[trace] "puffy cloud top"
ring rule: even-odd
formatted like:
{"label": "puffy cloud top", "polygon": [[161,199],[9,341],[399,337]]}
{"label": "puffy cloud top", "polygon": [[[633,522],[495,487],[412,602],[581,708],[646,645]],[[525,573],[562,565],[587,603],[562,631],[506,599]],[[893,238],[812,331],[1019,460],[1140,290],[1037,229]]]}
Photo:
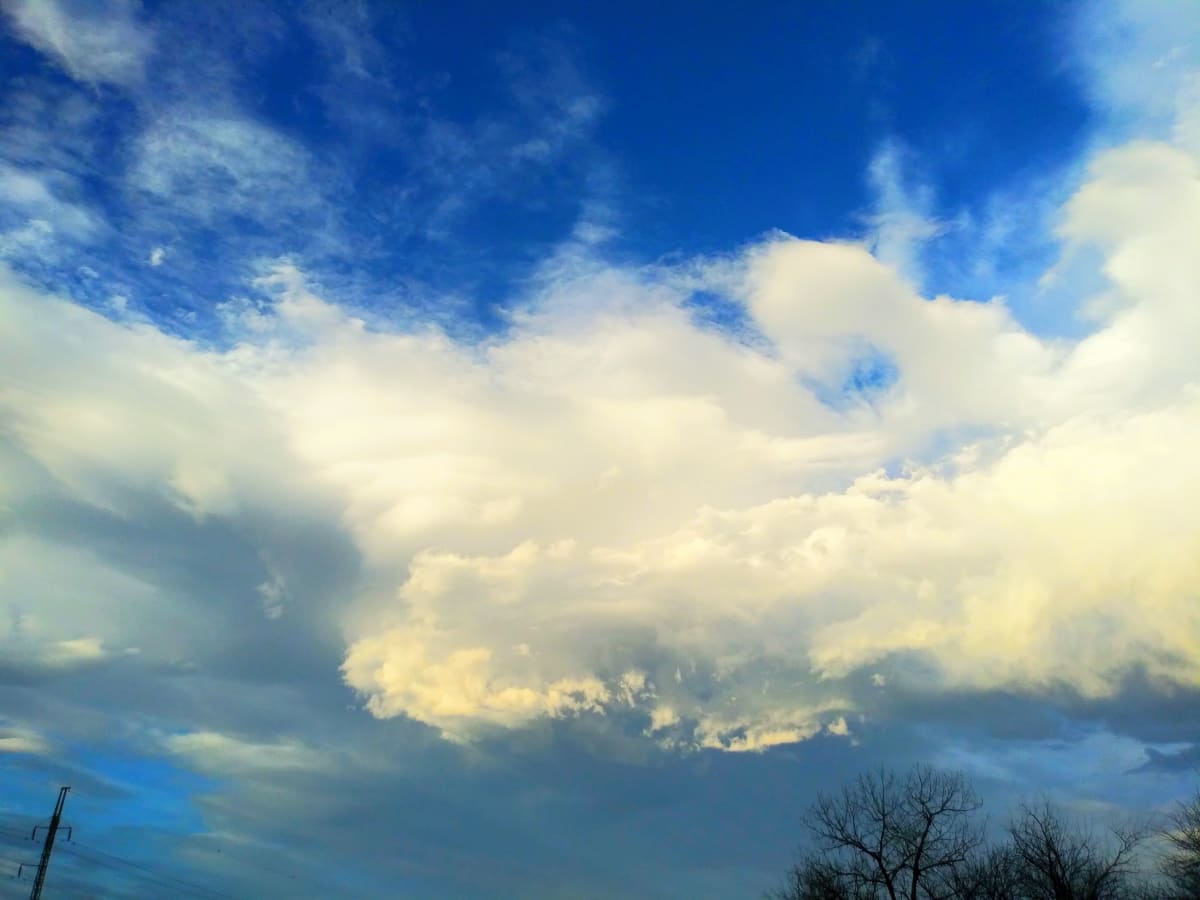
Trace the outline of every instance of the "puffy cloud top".
{"label": "puffy cloud top", "polygon": [[[1109,695],[1134,670],[1165,684],[1200,685],[1196,619],[1200,532],[1200,416],[1196,236],[1200,226],[1198,159],[1178,145],[1137,143],[1100,153],[1061,221],[1067,254],[1100,251],[1109,288],[1087,302],[1098,325],[1077,342],[1042,339],[1024,329],[1002,305],[925,296],[859,245],[774,238],[729,261],[695,261],[682,268],[550,267],[537,295],[504,335],[465,345],[432,328],[400,332],[375,329],[317,292],[287,263],[259,282],[269,300],[226,307],[227,346],[213,349],[37,296],[9,281],[3,292],[4,414],[18,447],[79,497],[124,515],[132,492],[153,491],[195,518],[240,516],[255,508],[331,503],[365,561],[363,579],[337,614],[346,645],[342,673],[376,717],[411,716],[457,740],[550,717],[609,716],[667,746],[751,749],[853,730],[856,678],[885,670],[930,688],[1072,689],[1090,697]],[[86,636],[49,621],[22,630],[59,661],[132,643],[116,620]],[[696,279],[725,291],[746,313],[757,338],[704,327],[685,305]],[[286,615],[284,575],[268,572],[261,589],[271,616]],[[882,366],[887,378],[854,378],[865,364]]]}

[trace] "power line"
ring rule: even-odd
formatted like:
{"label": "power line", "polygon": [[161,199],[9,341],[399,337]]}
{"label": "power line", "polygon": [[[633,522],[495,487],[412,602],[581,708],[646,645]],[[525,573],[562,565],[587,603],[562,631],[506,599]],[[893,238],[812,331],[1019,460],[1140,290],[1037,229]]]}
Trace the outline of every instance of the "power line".
{"label": "power line", "polygon": [[[155,883],[160,887],[167,887],[184,890],[208,898],[219,898],[219,900],[233,900],[230,895],[222,893],[214,889],[193,883],[168,873],[153,869],[136,862],[90,846],[73,843],[66,847],[68,853],[82,862],[102,867],[134,879],[140,879]],[[137,870],[136,874],[128,869]]]}
{"label": "power line", "polygon": [[[231,895],[207,887],[86,844],[71,842],[58,845],[60,856],[65,853],[68,861],[72,864],[69,868],[74,877],[84,875],[87,867],[92,866],[107,870],[133,882],[141,882],[178,895],[182,893],[206,900],[237,900]],[[16,829],[27,827],[8,817],[9,821],[0,820],[0,849],[19,851],[20,847],[13,846],[18,839],[23,843],[33,840],[30,832]],[[70,839],[70,828],[60,825],[52,818],[45,840],[52,845],[51,829],[56,833],[62,828],[67,828]],[[62,805],[68,788],[64,787],[60,792],[59,802],[55,809],[55,816],[61,818]],[[18,868],[18,876],[24,868],[34,868],[31,864],[12,859],[11,863]],[[43,859],[48,866],[49,855],[43,847]],[[40,897],[40,893],[32,893],[31,900]],[[34,834],[45,825],[34,827]],[[35,881],[34,892],[41,890]],[[0,863],[9,861],[0,856]],[[21,817],[31,822],[33,817]]]}
{"label": "power line", "polygon": [[[56,844],[56,849],[76,866],[95,865],[134,880],[152,881],[158,887],[185,891],[193,895],[222,900],[231,900],[231,895],[189,881],[169,873],[117,855],[94,846],[73,842]],[[31,839],[29,831],[0,826],[0,850],[20,851],[18,841],[26,845]],[[14,868],[33,868],[28,864],[14,858],[10,861]],[[7,858],[0,857],[0,862],[10,862]]]}

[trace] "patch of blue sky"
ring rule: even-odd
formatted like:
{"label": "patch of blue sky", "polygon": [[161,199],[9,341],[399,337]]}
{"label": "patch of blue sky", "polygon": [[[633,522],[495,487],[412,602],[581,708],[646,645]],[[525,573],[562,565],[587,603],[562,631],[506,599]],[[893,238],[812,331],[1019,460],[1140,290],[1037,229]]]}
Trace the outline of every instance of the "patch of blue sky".
{"label": "patch of blue sky", "polygon": [[868,346],[862,348],[850,361],[843,371],[834,378],[827,380],[806,377],[801,379],[803,384],[822,403],[831,409],[843,411],[862,406],[870,406],[882,399],[899,380],[901,375],[898,365],[889,355],[876,348]]}
{"label": "patch of blue sky", "polygon": [[[57,745],[54,758],[77,763],[59,763],[42,756],[23,754],[19,760],[0,769],[0,823],[5,834],[16,840],[21,829],[47,822],[60,785],[70,786],[62,822],[72,830],[61,834],[55,860],[53,884],[59,891],[102,896],[110,889],[121,897],[132,882],[144,890],[148,882],[159,888],[179,887],[173,880],[185,867],[172,856],[178,842],[208,831],[196,803],[197,797],[214,789],[216,782],[164,760],[133,751],[82,744]],[[5,850],[27,862],[36,861],[36,844],[8,841]]]}
{"label": "patch of blue sky", "polygon": [[899,379],[899,368],[889,356],[877,350],[872,350],[854,361],[851,372],[841,384],[842,395],[865,397],[886,392]]}
{"label": "patch of blue sky", "polygon": [[80,834],[80,839],[99,844],[99,834],[130,829],[144,829],[184,835],[205,831],[205,825],[193,801],[200,795],[216,788],[216,782],[189,769],[142,754],[123,754],[82,746],[64,748],[64,757],[88,760],[89,775],[103,782],[108,790],[124,797],[124,802],[115,802],[111,796],[91,797],[86,785],[75,787],[70,797],[71,808],[77,808],[95,833],[87,838]]}
{"label": "patch of blue sky", "polygon": [[[510,284],[522,276],[577,219],[579,198],[573,161],[560,153],[577,135],[562,131],[551,85],[549,101],[511,100],[512,109],[463,121],[445,118],[444,112],[416,114],[402,103],[382,112],[388,127],[375,130],[340,121],[317,97],[331,82],[322,68],[292,65],[312,48],[293,21],[297,41],[255,60],[238,77],[238,95],[255,90],[236,117],[206,122],[172,122],[181,100],[150,91],[136,99],[137,115],[130,121],[129,106],[105,95],[87,138],[91,170],[71,179],[79,203],[107,224],[103,234],[64,243],[52,224],[17,208],[5,223],[12,266],[44,287],[84,295],[78,299],[102,310],[114,304],[147,315],[172,330],[212,331],[212,309],[244,286],[247,275],[262,260],[287,255],[301,258],[307,268],[335,286],[346,273],[370,281],[361,295],[397,299],[396,283],[419,286],[418,294],[442,293],[469,297],[469,308],[456,311],[495,328]],[[65,77],[24,48],[8,64],[25,63],[31,72],[9,79],[44,95],[71,89]],[[25,167],[35,167],[16,138],[6,142],[6,153]],[[264,175],[274,191],[247,195],[245,188]],[[497,61],[484,84],[510,84]],[[586,132],[590,114],[585,108],[574,125]],[[548,128],[555,132],[556,147],[537,133]],[[423,98],[404,94],[400,100],[420,106]],[[75,277],[89,271],[92,284]]]}
{"label": "patch of blue sky", "polygon": [[[585,32],[597,35],[595,66],[616,97],[599,135],[624,150],[630,178],[656,224],[637,236],[644,246],[726,248],[771,227],[818,239],[854,229],[854,214],[871,204],[863,174],[877,145],[894,137],[911,147],[938,188],[941,205],[954,210],[974,202],[1001,183],[1070,154],[1088,125],[1088,111],[1074,84],[1062,75],[1059,31],[1063,6],[988,3],[969,5],[940,3],[919,18],[896,4],[871,4],[871,9],[824,3],[755,10],[703,7],[681,17],[669,4],[646,12],[637,25],[605,16],[589,18]],[[665,33],[687,40],[663,40]]]}
{"label": "patch of blue sky", "polygon": [[977,740],[944,733],[936,763],[964,771],[977,780],[982,789],[994,795],[1000,808],[1050,792],[1052,799],[1083,816],[1122,819],[1130,807],[1166,809],[1194,783],[1194,771],[1166,773],[1145,768],[1144,762],[1163,750],[1177,749],[1177,745],[1156,745],[1091,726],[1084,728],[1074,725],[1061,738],[998,741],[980,736]]}
{"label": "patch of blue sky", "polygon": [[692,313],[693,320],[699,324],[732,334],[745,334],[755,331],[755,326],[744,304],[729,298],[715,291],[699,290],[688,295],[683,302],[683,307]]}
{"label": "patch of blue sky", "polygon": [[922,193],[923,204],[912,213],[930,226],[928,236],[913,243],[919,286],[927,296],[944,295],[983,302],[1002,300],[1023,326],[1042,336],[1078,337],[1089,329],[1079,310],[1079,300],[1103,289],[1105,284],[1096,255],[1075,247],[1069,254],[1057,234],[1064,204],[1082,182],[1084,175],[1078,156],[1044,161],[1046,168],[1018,173],[1013,179],[956,207],[931,188]]}
{"label": "patch of blue sky", "polygon": [[[880,143],[900,139],[935,190],[937,217],[974,216],[1000,186],[1071,155],[1087,132],[1087,106],[1055,60],[1062,10],[1042,5],[973,4],[969,12],[948,2],[916,21],[891,4],[875,4],[869,16],[828,3],[779,11],[651,8],[634,17],[580,6],[565,17],[550,8],[473,12],[473,28],[459,28],[458,13],[441,6],[377,12],[351,43],[336,50],[322,29],[277,9],[260,26],[279,32],[244,59],[229,91],[246,120],[276,133],[311,164],[284,184],[314,194],[314,207],[277,194],[247,199],[219,159],[200,172],[189,170],[156,196],[129,184],[138,131],[186,99],[151,87],[133,101],[105,88],[90,136],[89,169],[76,180],[80,198],[109,224],[111,232],[62,251],[62,265],[47,264],[45,253],[16,254],[12,264],[48,287],[79,293],[99,310],[122,302],[179,333],[214,334],[213,308],[244,288],[248,272],[261,260],[291,254],[329,286],[399,319],[442,313],[451,331],[464,318],[468,329],[498,330],[530,271],[573,227],[587,202],[605,202],[622,210],[612,249],[648,262],[669,254],[726,250],[773,228],[814,238],[859,234],[873,198],[863,173]],[[990,255],[993,280],[974,266],[974,228],[952,230],[928,249],[930,289],[977,296],[1021,267],[1034,270],[1054,254],[1042,235],[1023,229]],[[23,46],[3,64],[11,83],[40,81],[65,91],[68,79]],[[598,180],[591,175],[615,161],[620,177]],[[157,246],[168,251],[161,267],[147,264]],[[460,298],[447,313],[436,296]]]}

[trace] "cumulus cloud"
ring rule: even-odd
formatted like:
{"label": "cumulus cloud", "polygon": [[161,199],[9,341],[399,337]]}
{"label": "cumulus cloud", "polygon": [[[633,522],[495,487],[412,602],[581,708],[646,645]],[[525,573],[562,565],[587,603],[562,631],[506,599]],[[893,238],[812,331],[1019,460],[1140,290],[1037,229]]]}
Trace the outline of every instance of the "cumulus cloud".
{"label": "cumulus cloud", "polygon": [[[1200,407],[1195,239],[1200,229],[1195,48],[1162,11],[1116,10],[1138,30],[1153,26],[1153,45],[1118,55],[1110,33],[1088,41],[1089,89],[1107,114],[1150,115],[1125,131],[1105,125],[1083,158],[1005,185],[975,225],[934,205],[898,142],[883,145],[866,175],[877,196],[860,240],[801,241],[779,233],[724,255],[637,266],[609,258],[637,237],[622,227],[618,167],[607,183],[592,138],[604,102],[553,48],[502,61],[498,106],[467,113],[380,43],[401,23],[350,7],[225,22],[221,7],[151,8],[155,38],[128,46],[143,62],[82,73],[77,35],[37,44],[73,81],[37,64],[0,111],[0,252],[19,274],[0,267],[0,708],[0,755],[14,772],[10,807],[41,810],[49,780],[120,818],[108,849],[236,896],[278,893],[299,881],[332,896],[386,896],[436,870],[428,895],[465,894],[569,894],[586,877],[598,894],[752,892],[790,851],[786,811],[860,769],[921,759],[972,773],[995,808],[1019,792],[1061,788],[1070,802],[1114,801],[1143,808],[1170,803],[1194,750],[1186,726],[1199,691]],[[529,198],[563,205],[526,209],[544,236],[578,213],[572,235],[505,296],[504,324],[490,332],[452,319],[484,296],[435,292],[408,235],[437,236],[457,261],[473,246],[512,264],[501,230],[528,251],[520,208]],[[328,140],[310,145],[239,79],[244,61],[272,58],[308,24],[317,77],[293,85],[308,117],[329,116]],[[144,28],[133,4],[83,9],[82,24],[110,20]],[[382,153],[407,173],[387,186],[352,169]],[[15,34],[18,16],[82,8],[1,1]],[[935,268],[948,257],[991,268],[972,282]],[[745,823],[740,842],[693,828],[702,819]],[[1025,292],[1057,252],[1042,313]],[[153,51],[204,34],[169,60]],[[685,853],[647,851],[646,833]]]}
{"label": "cumulus cloud", "polygon": [[[228,306],[226,349],[203,348],[139,324],[120,324],[5,283],[4,408],[10,441],[83,501],[123,515],[132,490],[151,491],[198,522],[231,520],[249,506],[289,505],[292,490],[336,498],[339,522],[363,556],[364,576],[337,618],[346,645],[342,673],[373,715],[417,718],[457,740],[546,718],[605,717],[666,746],[751,751],[825,734],[849,737],[861,683],[1033,692],[1065,687],[1087,697],[1111,696],[1133,670],[1158,683],[1200,687],[1200,651],[1193,613],[1200,576],[1200,376],[1192,336],[1200,332],[1194,237],[1200,225],[1198,159],[1181,145],[1140,142],[1100,152],[1060,220],[1065,252],[1098,251],[1109,288],[1086,302],[1095,327],[1079,341],[1047,340],[1028,332],[1002,305],[925,296],[862,245],[772,238],[730,261],[638,270],[557,260],[504,335],[465,345],[432,328],[402,332],[373,329],[312,286],[287,262],[254,284],[263,300]],[[728,294],[758,330],[758,342],[696,324],[683,287],[699,280]],[[46,647],[129,645],[128,634],[44,632]],[[257,593],[268,618],[284,612],[289,583],[268,565]],[[213,746],[240,760],[269,752],[205,734],[176,740],[177,753]],[[156,170],[150,155],[146,185],[176,186],[178,166]],[[217,166],[236,188],[238,166]]]}
{"label": "cumulus cloud", "polygon": [[[1160,688],[1200,688],[1200,644],[1194,612],[1200,580],[1200,370],[1194,340],[1199,331],[1200,157],[1186,127],[1196,110],[1176,91],[1174,131],[1097,150],[1058,219],[1062,279],[1098,258],[1104,289],[1076,296],[1088,333],[1073,341],[1035,335],[999,299],[984,303],[919,293],[911,242],[931,233],[887,148],[872,169],[881,198],[874,238],[865,244],[769,237],[728,258],[640,268],[607,264],[585,241],[547,261],[501,334],[467,344],[430,325],[397,331],[367,321],[282,259],[219,309],[224,334],[202,345],[133,319],[114,321],[0,275],[0,584],[8,606],[0,641],[9,659],[40,668],[116,664],[136,648],[144,664],[179,668],[230,639],[207,623],[249,623],[271,639],[295,626],[335,640],[341,677],[374,717],[417,719],[457,742],[546,720],[589,719],[668,748],[754,751],[822,736],[852,739],[871,697],[913,689],[1115,696],[1132,673]],[[309,154],[279,133],[242,117],[176,110],[158,115],[135,144],[131,188],[204,224],[230,214],[264,220],[311,206]],[[141,522],[151,512],[199,535],[242,534],[250,548],[233,566],[242,595],[161,582],[128,559],[73,544],[62,521],[89,512],[111,522]],[[268,549],[280,523],[319,511],[353,544],[360,566],[347,584],[319,595]],[[274,744],[212,728],[170,738],[168,752],[246,772],[274,759],[318,764],[307,744]],[[6,169],[0,183],[30,214],[87,232],[91,222],[34,172]],[[571,93],[526,96],[533,118],[563,119],[563,134],[513,153],[522,161],[560,152],[594,119],[595,109],[566,105]],[[717,293],[746,319],[737,333],[698,322],[688,301],[694,290]],[[33,508],[59,530],[38,535],[14,525]]]}
{"label": "cumulus cloud", "polygon": [[2,5],[13,30],[20,38],[46,55],[76,80],[93,84],[107,83],[124,86],[135,84],[142,79],[146,60],[154,48],[151,32],[137,19],[135,3],[125,0],[96,4],[57,0],[11,0]]}

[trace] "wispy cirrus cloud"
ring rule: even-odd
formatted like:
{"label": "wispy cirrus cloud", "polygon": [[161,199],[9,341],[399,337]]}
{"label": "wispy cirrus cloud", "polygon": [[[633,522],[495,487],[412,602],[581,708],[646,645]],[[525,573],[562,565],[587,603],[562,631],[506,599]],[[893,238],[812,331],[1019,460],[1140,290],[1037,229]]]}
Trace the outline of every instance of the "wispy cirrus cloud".
{"label": "wispy cirrus cloud", "polygon": [[169,752],[187,758],[199,771],[226,775],[260,771],[318,770],[328,768],[331,763],[325,756],[298,743],[289,741],[277,741],[266,743],[242,740],[231,736],[214,732],[191,732],[169,736],[165,742]]}
{"label": "wispy cirrus cloud", "polygon": [[172,110],[153,122],[136,140],[135,158],[129,174],[131,187],[166,208],[161,213],[169,220],[179,217],[210,224],[219,219],[241,216],[271,227],[297,211],[311,210],[321,201],[319,184],[307,151],[279,132],[242,116]]}
{"label": "wispy cirrus cloud", "polygon": [[99,6],[67,0],[8,0],[2,5],[13,30],[20,38],[47,55],[68,74],[79,81],[91,84],[136,85],[143,78],[147,60],[155,48],[152,33],[138,18],[138,4],[129,0],[112,0]]}
{"label": "wispy cirrus cloud", "polygon": [[[364,300],[390,289],[393,303],[429,310],[432,282],[441,296],[470,283],[484,270],[514,277],[495,242],[504,236],[488,224],[502,210],[552,241],[543,219],[569,221],[577,204],[596,201],[588,173],[597,165],[590,138],[604,103],[579,72],[569,51],[553,38],[535,42],[534,53],[513,53],[494,64],[501,103],[490,109],[450,111],[439,101],[448,81],[434,73],[412,81],[393,58],[380,56],[378,33],[404,28],[401,16],[351,5],[341,13],[307,6],[294,24],[318,49],[317,62],[295,100],[329,137],[317,147],[281,125],[278,110],[258,108],[239,80],[239,68],[283,51],[290,25],[274,13],[222,22],[219,8],[160,7],[148,10],[120,4],[88,10],[73,29],[99,46],[135,29],[138,37],[123,44],[138,64],[109,73],[122,90],[122,103],[105,102],[82,74],[73,86],[44,73],[15,83],[0,122],[0,153],[21,179],[37,178],[93,225],[90,247],[49,215],[27,215],[7,228],[1,247],[16,269],[52,288],[87,289],[89,303],[98,309],[120,296],[126,308],[151,317],[165,297],[185,296],[186,315],[211,326],[206,310],[238,289],[237,280],[265,259],[288,254]],[[67,6],[15,4],[10,13],[44,36],[25,38],[59,66],[67,66],[47,35],[74,14]],[[402,184],[382,183],[375,168],[381,160],[406,170]],[[171,266],[145,266],[155,246],[171,246]],[[86,268],[101,275],[88,284],[61,274]],[[51,134],[45,124],[53,119],[65,125]],[[160,55],[153,48],[170,45],[178,51]],[[133,77],[148,65],[154,78]],[[106,69],[94,59],[91,78]],[[178,319],[178,305],[162,313]],[[230,265],[213,266],[217,254]]]}
{"label": "wispy cirrus cloud", "polygon": [[870,228],[872,251],[877,258],[892,266],[919,285],[924,281],[919,258],[920,247],[946,230],[945,224],[937,221],[930,212],[932,204],[928,189],[913,188],[906,180],[903,146],[893,140],[884,143],[876,153],[868,169],[868,177],[876,198],[876,207],[866,219]]}
{"label": "wispy cirrus cloud", "polygon": [[[62,197],[60,193],[48,184],[43,173],[0,164],[0,187],[7,199],[7,217],[13,216],[44,221],[57,233],[69,240],[85,240],[103,228],[102,221],[89,209]],[[58,181],[65,186],[70,182],[59,177]]]}

